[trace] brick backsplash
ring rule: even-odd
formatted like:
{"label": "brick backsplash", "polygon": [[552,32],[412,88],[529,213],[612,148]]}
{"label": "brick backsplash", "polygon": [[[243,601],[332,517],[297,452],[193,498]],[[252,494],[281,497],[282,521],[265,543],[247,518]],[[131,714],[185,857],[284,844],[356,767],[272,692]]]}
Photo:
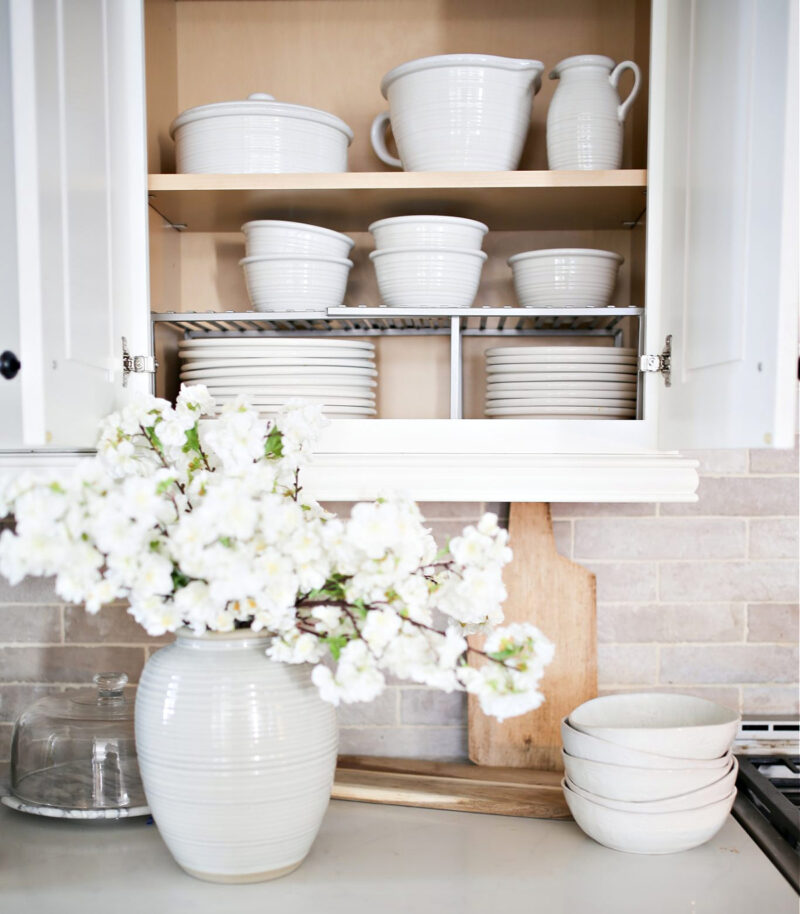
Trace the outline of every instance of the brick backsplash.
{"label": "brick backsplash", "polygon": [[[700,500],[695,504],[552,504],[557,550],[592,570],[598,578],[598,656],[601,693],[645,689],[692,692],[750,713],[798,713],[798,452],[792,451],[703,451],[693,455],[700,461]],[[134,685],[147,657],[169,638],[150,639],[119,606],[89,617],[82,608],[62,606],[49,581],[29,580],[14,589],[0,578],[0,761],[8,756],[13,719],[26,704],[39,696],[89,683],[94,672],[104,669],[124,669]],[[341,751],[346,753],[461,759],[466,755],[466,702],[463,695],[437,693],[420,686],[392,683],[374,703],[340,709]],[[453,535],[487,508],[507,519],[508,505],[430,502],[421,506],[439,542]],[[346,512],[346,503],[328,506]]]}

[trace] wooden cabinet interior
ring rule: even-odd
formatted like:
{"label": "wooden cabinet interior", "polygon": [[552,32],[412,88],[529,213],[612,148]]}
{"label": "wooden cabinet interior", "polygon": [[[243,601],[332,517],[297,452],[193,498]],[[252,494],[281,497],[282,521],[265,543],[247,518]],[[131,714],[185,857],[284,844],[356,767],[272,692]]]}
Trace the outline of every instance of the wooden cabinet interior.
{"label": "wooden cabinet interior", "polygon": [[[647,86],[650,8],[647,0],[471,0],[208,0],[201,2],[145,0],[149,170],[151,174],[151,306],[154,311],[250,310],[239,260],[244,254],[243,236],[235,231],[236,215],[293,218],[347,231],[356,241],[346,304],[376,305],[380,301],[368,253],[372,246],[368,222],[400,212],[436,212],[481,218],[491,227],[483,248],[489,253],[476,304],[498,306],[516,304],[507,257],[519,251],[547,247],[596,247],[616,251],[625,257],[613,304],[644,305],[644,219],[644,171],[647,154]],[[252,191],[220,190],[201,196],[214,181],[207,176],[154,177],[174,173],[174,153],[168,127],[179,111],[197,105],[242,98],[255,91],[268,92],[279,100],[318,107],[342,117],[356,133],[348,158],[351,172],[375,173],[398,185],[414,177],[394,174],[376,158],[369,144],[370,121],[387,105],[379,90],[381,76],[398,63],[426,55],[467,51],[543,60],[548,70],[562,58],[579,53],[603,53],[616,60],[633,59],[643,68],[644,82],[625,127],[623,188],[618,173],[596,173],[595,187],[555,192],[547,185],[565,178],[546,171],[545,120],[555,83],[546,79],[534,102],[532,126],[519,169],[543,173],[520,195],[480,187],[480,176],[442,175],[442,190],[377,192],[366,178],[354,189],[339,191],[335,175],[317,192],[304,189],[304,175],[279,177],[294,190],[254,213]],[[380,380],[378,408],[380,418],[445,418],[448,414],[448,345],[445,337],[380,338],[377,345]],[[471,338],[464,344],[465,418],[483,416],[483,351],[498,340]],[[164,329],[157,334],[158,394],[173,395],[177,388],[177,333]],[[188,230],[178,231],[167,223],[193,209],[207,218],[187,218]],[[625,345],[636,345],[636,325],[632,320],[625,325]],[[243,187],[259,186],[258,175]],[[179,200],[176,188],[188,188]]]}

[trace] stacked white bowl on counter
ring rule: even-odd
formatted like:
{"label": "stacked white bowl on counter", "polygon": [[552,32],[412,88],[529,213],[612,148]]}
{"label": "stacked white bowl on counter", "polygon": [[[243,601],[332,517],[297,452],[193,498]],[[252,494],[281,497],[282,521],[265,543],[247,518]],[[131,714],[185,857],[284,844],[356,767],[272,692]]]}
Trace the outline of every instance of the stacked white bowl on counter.
{"label": "stacked white bowl on counter", "polygon": [[739,725],[739,714],[713,702],[692,696],[666,693],[630,693],[601,697],[582,704],[562,721],[563,758],[566,775],[562,783],[566,801],[577,824],[591,838],[612,849],[633,853],[660,854],[687,850],[709,841],[723,825],[735,800],[738,765],[730,750]]}
{"label": "stacked white bowl on counter", "polygon": [[489,348],[486,352],[486,416],[492,418],[634,419],[636,415],[637,352],[631,348],[591,346],[518,346]]}
{"label": "stacked white bowl on counter", "polygon": [[482,241],[489,228],[481,222],[463,218],[430,215],[391,217],[371,224],[369,230],[375,239],[376,249],[370,254],[383,303],[389,307],[434,309],[471,307],[476,297],[482,270],[487,256],[481,249]]}
{"label": "stacked white bowl on counter", "polygon": [[298,398],[323,405],[323,411],[332,418],[368,418],[376,415],[375,398],[376,376],[374,348],[373,343],[350,340],[291,337],[232,337],[183,340],[180,345],[181,368],[180,379],[185,384],[204,384],[221,406],[242,395],[265,416],[273,415],[289,401]]}
{"label": "stacked white bowl on counter", "polygon": [[354,263],[347,258],[355,242],[348,236],[322,227],[281,220],[256,220],[241,226],[246,239],[246,256],[239,262],[244,270],[247,289],[254,310],[264,312],[297,311],[323,311],[330,307],[339,307],[343,305],[349,272]]}

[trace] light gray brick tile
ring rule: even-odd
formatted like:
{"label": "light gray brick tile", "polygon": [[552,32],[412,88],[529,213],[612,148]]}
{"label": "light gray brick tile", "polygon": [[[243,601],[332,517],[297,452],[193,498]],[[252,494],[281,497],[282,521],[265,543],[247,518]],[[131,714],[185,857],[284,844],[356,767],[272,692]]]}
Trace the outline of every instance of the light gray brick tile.
{"label": "light gray brick tile", "polygon": [[798,678],[798,652],[797,647],[749,644],[744,645],[667,646],[661,647],[661,681],[666,684],[689,683],[748,683],[793,682]]}
{"label": "light gray brick tile", "polygon": [[732,477],[701,477],[698,489],[699,500],[694,503],[666,503],[661,505],[661,515],[669,515],[762,516],[798,516],[798,481],[796,477],[788,476],[758,477]]}
{"label": "light gray brick tile", "polygon": [[650,516],[656,514],[656,506],[652,503],[615,503],[551,503],[551,511],[553,518],[600,517],[623,517]]}
{"label": "light gray brick tile", "polygon": [[461,535],[464,529],[471,521],[459,520],[436,520],[428,522],[427,525],[431,531],[437,544],[441,548],[445,548],[450,539]]}
{"label": "light gray brick tile", "polygon": [[784,642],[795,645],[800,639],[800,615],[797,603],[763,603],[761,604],[749,604],[747,609],[748,631],[748,640],[752,642]]}
{"label": "light gray brick tile", "polygon": [[169,633],[157,638],[150,637],[143,627],[136,622],[124,606],[108,606],[103,608],[96,614],[90,614],[81,606],[66,606],[64,611],[65,639],[67,643],[106,643],[143,644],[168,643],[175,637]]}
{"label": "light gray brick tile", "polygon": [[465,726],[467,713],[467,695],[462,692],[447,693],[433,689],[420,688],[401,689],[401,720],[402,724]]}
{"label": "light gray brick tile", "polygon": [[337,710],[337,716],[340,726],[370,726],[397,725],[398,721],[397,707],[398,703],[398,689],[394,687],[387,687],[377,698],[370,702],[358,702],[347,704],[342,703]]}
{"label": "light gray brick tile", "polygon": [[60,693],[62,689],[56,686],[32,685],[0,685],[0,722],[13,723],[22,711],[26,707],[36,700],[47,695]]}
{"label": "light gray brick tile", "polygon": [[465,760],[467,756],[467,732],[465,728],[453,727],[352,728],[340,728],[339,753],[344,754],[383,756],[437,760]]}
{"label": "light gray brick tile", "polygon": [[483,511],[495,514],[498,518],[498,524],[503,527],[508,527],[508,522],[510,510],[510,504],[507,502],[486,502],[483,506]]}
{"label": "light gray brick tile", "polygon": [[598,682],[604,686],[614,684],[654,684],[658,682],[658,648],[654,645],[604,644],[598,644]]}
{"label": "light gray brick tile", "polygon": [[573,549],[572,544],[572,522],[568,520],[556,520],[552,523],[555,544],[557,552],[564,557],[571,558]]}
{"label": "light gray brick tile", "polygon": [[746,474],[748,470],[748,450],[722,449],[719,450],[693,450],[681,452],[684,457],[695,459],[699,461],[698,473],[702,475]]}
{"label": "light gray brick tile", "polygon": [[652,601],[657,598],[657,567],[656,563],[634,562],[612,562],[580,561],[582,565],[596,575],[598,600],[608,602],[639,602]]}
{"label": "light gray brick tile", "polygon": [[666,602],[678,602],[695,601],[792,602],[798,599],[798,563],[789,561],[764,561],[736,562],[707,561],[703,562],[663,562],[660,566],[660,599]]}
{"label": "light gray brick tile", "polygon": [[0,574],[0,603],[49,604],[58,604],[64,602],[55,594],[53,578],[42,578],[28,577],[17,585],[13,586]]}
{"label": "light gray brick tile", "polygon": [[484,504],[480,502],[420,502],[419,507],[423,516],[428,520],[442,520],[457,519],[462,520],[466,523],[474,523],[484,512]]}
{"label": "light gray brick tile", "polygon": [[636,559],[731,558],[745,557],[746,551],[746,525],[744,520],[723,518],[658,518],[643,519],[631,518],[581,519],[575,520],[574,549],[575,558],[632,560]]}
{"label": "light gray brick tile", "polygon": [[769,474],[798,473],[798,446],[796,438],[794,449],[755,449],[750,451],[750,472]]}
{"label": "light gray brick tile", "polygon": [[40,648],[28,647],[0,647],[0,681],[8,682],[65,683],[90,683],[95,673],[105,671],[120,671],[126,673],[132,683],[137,682],[144,662],[144,649],[140,647],[80,647],[67,645]]}
{"label": "light gray brick tile", "polygon": [[26,642],[43,643],[59,643],[61,639],[61,609],[57,606],[26,604],[28,605],[0,605],[0,643],[22,643]]}
{"label": "light gray brick tile", "polygon": [[782,559],[780,558],[794,559],[798,558],[798,518],[775,518],[759,519],[755,518],[750,521],[749,546],[749,557],[753,558]]}
{"label": "light gray brick tile", "polygon": [[[694,696],[717,702],[738,712],[740,705],[740,690],[738,686],[721,686],[713,685],[709,686],[695,685],[669,686],[660,685],[646,687],[647,692],[682,694]],[[600,695],[646,691],[639,686],[624,688],[599,689]]]}
{"label": "light gray brick tile", "polygon": [[629,642],[722,642],[743,641],[745,632],[745,605],[741,603],[618,604],[600,603],[597,608],[598,641],[602,643]]}
{"label": "light gray brick tile", "polygon": [[792,715],[797,716],[800,712],[800,686],[796,685],[788,687],[780,686],[765,685],[761,686],[744,686],[743,691],[743,714],[769,714]]}

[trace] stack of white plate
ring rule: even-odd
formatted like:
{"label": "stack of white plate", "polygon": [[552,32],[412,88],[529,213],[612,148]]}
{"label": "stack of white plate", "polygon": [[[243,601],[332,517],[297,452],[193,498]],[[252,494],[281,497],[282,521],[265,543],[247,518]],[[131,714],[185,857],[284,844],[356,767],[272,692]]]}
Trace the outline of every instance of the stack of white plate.
{"label": "stack of white plate", "polygon": [[186,384],[204,384],[221,406],[242,394],[265,416],[272,415],[290,400],[298,398],[323,405],[325,413],[332,418],[367,418],[376,415],[375,403],[376,371],[373,344],[359,341],[310,338],[237,338],[187,339],[180,344],[181,367],[180,380]]}
{"label": "stack of white plate", "polygon": [[490,347],[486,353],[487,391],[485,412],[488,417],[515,418],[634,419],[636,414],[637,352],[632,348],[581,346]]}

